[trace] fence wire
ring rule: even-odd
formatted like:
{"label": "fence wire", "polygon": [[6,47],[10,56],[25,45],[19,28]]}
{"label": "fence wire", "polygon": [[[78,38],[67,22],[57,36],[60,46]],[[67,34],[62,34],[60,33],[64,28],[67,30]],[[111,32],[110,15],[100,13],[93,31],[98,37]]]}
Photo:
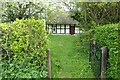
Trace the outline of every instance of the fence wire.
{"label": "fence wire", "polygon": [[100,46],[97,44],[93,44],[93,42],[90,42],[90,48],[89,59],[91,66],[91,67],[96,78],[99,78],[100,76],[100,72],[102,71],[100,71],[101,57],[101,53],[100,55],[101,51]]}

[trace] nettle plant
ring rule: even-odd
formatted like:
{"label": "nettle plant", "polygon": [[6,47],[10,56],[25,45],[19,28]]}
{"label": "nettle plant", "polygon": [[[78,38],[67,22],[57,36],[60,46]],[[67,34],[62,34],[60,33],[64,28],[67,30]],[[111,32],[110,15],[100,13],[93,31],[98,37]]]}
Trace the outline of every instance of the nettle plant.
{"label": "nettle plant", "polygon": [[47,77],[47,70],[46,66],[47,58],[46,54],[47,44],[47,33],[46,35],[44,20],[36,20],[33,18],[31,19],[25,19],[27,20],[21,19],[22,20],[16,19],[16,21],[9,23],[4,23],[0,24],[2,34],[1,39],[2,37],[2,44],[1,48],[2,48],[1,58],[2,70],[2,77],[9,78],[43,78]]}

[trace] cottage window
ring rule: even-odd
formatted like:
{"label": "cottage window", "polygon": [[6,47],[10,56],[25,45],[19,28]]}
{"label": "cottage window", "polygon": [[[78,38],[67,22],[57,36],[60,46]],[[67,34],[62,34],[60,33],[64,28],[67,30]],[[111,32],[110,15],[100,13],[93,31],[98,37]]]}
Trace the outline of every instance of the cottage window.
{"label": "cottage window", "polygon": [[53,27],[53,31],[56,31],[56,27]]}
{"label": "cottage window", "polygon": [[57,33],[57,29],[56,25],[53,25],[52,28],[52,33]]}

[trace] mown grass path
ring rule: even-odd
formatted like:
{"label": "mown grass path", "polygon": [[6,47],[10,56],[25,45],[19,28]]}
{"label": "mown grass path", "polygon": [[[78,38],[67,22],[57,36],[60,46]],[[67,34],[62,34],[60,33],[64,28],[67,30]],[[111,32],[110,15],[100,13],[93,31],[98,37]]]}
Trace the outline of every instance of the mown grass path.
{"label": "mown grass path", "polygon": [[92,71],[89,64],[88,57],[86,54],[81,53],[77,51],[75,47],[76,44],[75,39],[76,41],[76,36],[66,35],[50,35],[49,38],[49,46],[51,53],[51,59],[52,63],[51,61],[52,67],[52,78],[94,78]]}

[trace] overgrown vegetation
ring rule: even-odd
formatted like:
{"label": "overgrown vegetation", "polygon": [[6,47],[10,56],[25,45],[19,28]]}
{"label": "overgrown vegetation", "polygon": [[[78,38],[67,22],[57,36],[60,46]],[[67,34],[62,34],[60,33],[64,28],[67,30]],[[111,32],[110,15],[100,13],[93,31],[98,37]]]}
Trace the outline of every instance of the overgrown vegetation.
{"label": "overgrown vegetation", "polygon": [[1,33],[2,43],[1,45],[2,51],[0,55],[1,55],[2,75],[3,78],[42,78],[40,77],[44,78],[47,77],[47,70],[46,65],[47,57],[46,59],[47,38],[46,31],[44,29],[45,25],[43,20],[36,20],[34,18],[30,19],[25,19],[27,20],[20,19],[22,20],[16,19],[16,21],[8,23],[4,23],[0,24],[1,31],[0,31]]}
{"label": "overgrown vegetation", "polygon": [[102,46],[107,46],[109,50],[109,65],[106,67],[108,68],[107,71],[107,76],[109,77],[116,78],[120,78],[119,76],[120,74],[120,68],[119,63],[120,65],[120,60],[119,56],[120,56],[119,44],[120,40],[118,38],[118,26],[119,28],[118,24],[106,24],[108,25],[100,26],[96,27],[95,31],[93,32],[95,32],[95,36],[94,37],[97,43],[98,43]]}
{"label": "overgrown vegetation", "polygon": [[[89,57],[90,55],[89,56],[90,52],[90,43],[91,41],[95,41],[96,45],[98,48],[95,54],[96,54],[99,59],[100,59],[100,48],[104,46],[107,46],[109,50],[107,69],[106,76],[107,74],[107,78],[111,78],[115,79],[118,78],[119,80],[120,70],[119,72],[120,68],[119,66],[120,62],[120,57],[119,59],[120,54],[119,45],[120,41],[118,31],[119,33],[119,23],[117,24],[107,24],[102,26],[98,26],[94,29],[90,29],[90,30],[84,33],[80,34],[79,38],[78,45],[79,52],[81,52],[81,49],[86,55],[87,53]],[[94,57],[92,61],[91,59],[91,65],[93,68],[93,72],[97,74],[94,74],[99,77],[100,75],[99,76],[100,67],[99,60],[97,61],[99,62],[95,64],[97,65],[93,65],[94,63],[94,59],[95,59]],[[94,33],[94,37],[93,35]]]}
{"label": "overgrown vegetation", "polygon": [[[118,2],[112,2],[114,3],[108,2],[105,3],[101,2],[97,3],[95,2],[91,3],[87,2],[88,3],[79,2],[75,2],[77,3],[72,3],[73,5],[71,11],[71,17],[76,20],[80,22],[80,29],[84,31],[82,32],[84,33],[80,34],[79,43],[79,45],[83,47],[80,47],[78,46],[80,49],[84,51],[84,53],[89,53],[90,48],[90,44],[93,40],[94,41],[101,46],[101,47],[106,46],[109,48],[109,63],[107,71],[107,77],[111,78],[119,78],[120,73],[119,72],[120,68],[119,66],[120,62],[119,58],[120,54],[119,47],[119,43],[120,39],[118,33],[119,35],[119,31],[118,29],[120,28],[119,26],[120,16],[117,14],[120,14],[120,3]],[[97,55],[99,55],[98,52]]]}
{"label": "overgrown vegetation", "polygon": [[[1,7],[2,7],[1,12],[3,12],[1,22],[11,22],[9,23],[4,23],[0,24],[0,50],[1,54],[2,76],[4,77],[27,78],[31,78],[45,77],[47,76],[46,67],[46,42],[47,44],[46,37],[46,33],[44,30],[44,22],[38,19],[41,18],[47,18],[51,20],[53,14],[57,14],[55,15],[61,14],[61,10],[60,12],[61,7],[60,6],[54,7],[56,8],[50,7],[54,4],[51,4],[48,6],[41,4],[43,3],[23,2],[24,3],[19,2],[13,3],[15,2],[5,2],[7,3],[3,3]],[[107,46],[109,49],[109,63],[107,71],[107,77],[118,78],[119,78],[120,73],[120,69],[119,65],[120,65],[119,59],[120,55],[120,46],[119,48],[120,40],[120,34],[118,33],[120,28],[119,26],[120,24],[120,15],[119,17],[120,11],[120,2],[110,2],[102,3],[104,2],[96,3],[97,2],[89,3],[90,2],[85,3],[80,2],[76,1],[78,2],[70,2],[69,5],[70,10],[72,18],[80,22],[79,26],[82,31],[83,29],[83,33],[80,34],[79,40],[78,40],[74,42],[76,46],[75,48],[81,52],[81,54],[77,54],[77,51],[74,55],[71,50],[73,49],[71,45],[74,45],[70,43],[66,43],[69,41],[68,39],[67,41],[65,37],[59,39],[56,38],[50,39],[54,42],[49,47],[54,48],[52,53],[58,53],[58,48],[60,51],[59,58],[59,60],[55,58],[53,58],[53,62],[55,59],[55,63],[52,65],[56,67],[52,71],[55,72],[55,76],[53,72],[53,77],[64,77],[63,73],[67,74],[65,76],[76,77],[85,77],[85,75],[90,74],[90,78],[91,77],[91,73],[87,72],[87,69],[90,69],[87,62],[84,66],[79,64],[79,60],[85,62],[84,59],[89,60],[84,56],[88,56],[90,47],[89,48],[89,43],[94,40],[101,46]],[[77,71],[79,72],[74,73],[75,70],[73,68],[85,68],[81,72],[81,69]],[[77,66],[72,65],[72,67],[67,67],[72,64],[71,63],[72,60]],[[71,61],[68,60],[68,64],[64,62],[67,58],[71,58]],[[60,54],[64,52],[68,54],[63,57],[64,54]],[[57,40],[58,41],[60,41],[59,45],[56,45]],[[64,68],[59,64],[65,65],[65,68]],[[33,15],[36,19],[29,19],[33,17]],[[72,38],[68,38],[72,42],[73,36]],[[23,19],[21,20],[16,20],[16,18],[21,19]],[[87,63],[88,68],[86,68],[85,67]],[[60,71],[55,70],[60,68]],[[68,71],[68,73],[65,73],[65,71]],[[48,11],[45,11],[45,7],[46,9]],[[67,44],[63,46],[64,43]],[[81,73],[85,71],[86,73]],[[27,20],[23,20],[24,19],[28,19]],[[68,68],[72,69],[68,70]],[[70,54],[67,53],[72,53]],[[64,63],[62,64],[63,61]]]}

